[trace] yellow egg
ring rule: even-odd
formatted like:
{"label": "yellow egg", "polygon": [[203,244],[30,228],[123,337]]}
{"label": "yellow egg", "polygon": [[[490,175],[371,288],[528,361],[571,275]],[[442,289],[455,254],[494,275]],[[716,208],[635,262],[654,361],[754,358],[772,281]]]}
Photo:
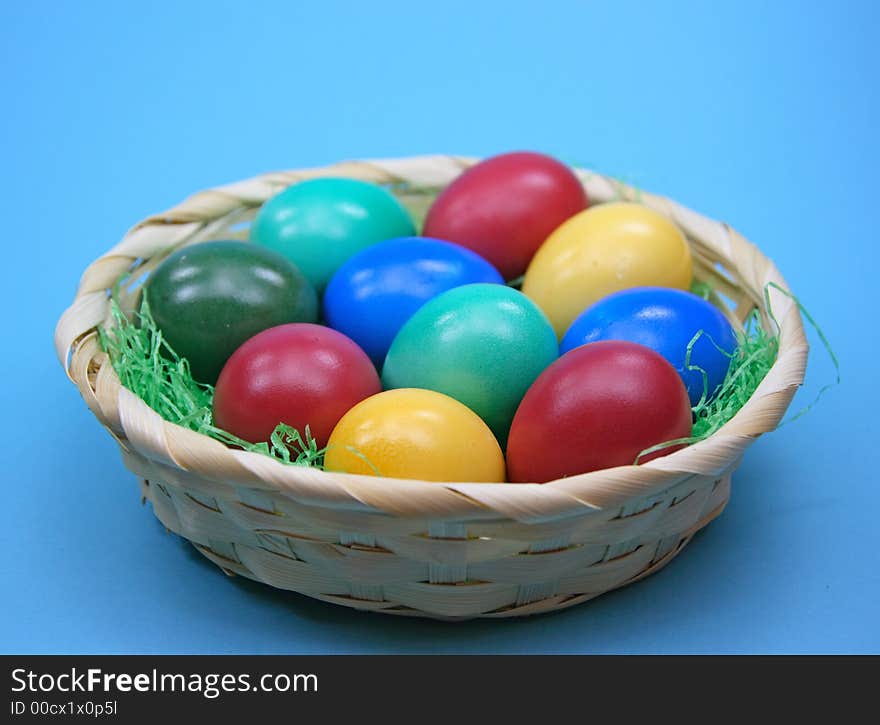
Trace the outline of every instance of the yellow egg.
{"label": "yellow egg", "polygon": [[343,416],[332,432],[325,457],[325,469],[331,471],[435,481],[500,482],[505,480],[505,462],[498,442],[486,424],[472,410],[450,397],[433,391],[411,388],[401,388],[376,394],[358,403]]}
{"label": "yellow egg", "polygon": [[560,339],[576,317],[594,302],[618,290],[642,286],[655,286],[689,289],[692,277],[692,258],[685,236],[669,219],[647,207],[635,203],[615,202],[594,206],[571,217],[554,231],[541,246],[528,267],[522,289],[548,316]]}

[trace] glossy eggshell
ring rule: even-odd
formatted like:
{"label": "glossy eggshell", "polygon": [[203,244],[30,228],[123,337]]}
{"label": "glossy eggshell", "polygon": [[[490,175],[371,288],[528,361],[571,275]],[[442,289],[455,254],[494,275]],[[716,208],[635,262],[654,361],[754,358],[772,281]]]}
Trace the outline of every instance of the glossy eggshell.
{"label": "glossy eggshell", "polygon": [[475,253],[458,245],[435,239],[408,237],[381,242],[354,255],[335,273],[325,291],[323,308],[326,320],[330,326],[349,336],[365,350],[377,366],[381,365],[394,338],[405,322],[426,302],[446,290],[469,283],[503,283],[501,276],[494,267]]}
{"label": "glossy eggshell", "polygon": [[[643,346],[623,341],[602,341],[579,347],[565,354],[539,377],[525,395],[513,421],[507,448],[509,481],[543,483],[564,477],[616,466],[631,465],[642,451],[654,445],[690,436],[692,424],[691,408],[683,382],[671,365],[659,354]],[[640,462],[678,450],[676,445],[643,457]]]}
{"label": "glossy eggshell", "polygon": [[380,391],[381,387],[377,372],[367,356],[353,341],[337,331],[315,324],[288,324],[265,330],[244,343],[229,359],[218,379],[213,400],[214,420],[217,426],[251,442],[266,442],[279,422],[289,425],[303,434],[307,425],[320,448],[325,445],[334,427],[345,413],[360,401]]}
{"label": "glossy eggshell", "polygon": [[416,389],[400,389],[382,392],[359,403],[342,418],[331,435],[325,457],[325,469],[331,471],[435,481],[500,482],[505,478],[504,458],[498,443],[485,423],[472,411],[454,399],[433,391]]}
{"label": "glossy eggshell", "polygon": [[289,322],[315,322],[318,312],[318,300],[315,290],[292,263],[277,253],[256,245],[235,241],[212,241],[185,247],[169,256],[147,279],[145,290],[152,315],[163,336],[175,352],[188,360],[193,378],[213,385],[230,355],[246,340],[264,329]]}
{"label": "glossy eggshell", "polygon": [[655,286],[689,289],[692,279],[692,258],[685,236],[669,219],[647,207],[636,203],[617,202],[598,205],[576,215],[564,223],[552,233],[534,257],[523,280],[522,291],[536,302],[548,316],[560,338],[580,313],[603,297],[620,290],[640,286]]}
{"label": "glossy eggshell", "polygon": [[338,268],[355,253],[382,240],[415,234],[414,223],[408,212],[388,190],[374,184],[348,178],[321,178],[301,182],[289,187],[267,201],[258,212],[250,230],[251,240],[281,253],[296,265],[320,292]]}
{"label": "glossy eggshell", "polygon": [[510,287],[488,284],[471,284],[447,291],[425,304],[407,321],[394,340],[385,361],[382,378],[385,388],[425,388],[449,395],[473,410],[485,421],[503,446],[517,406],[531,383],[559,354],[554,333],[543,313],[528,298]]}
{"label": "glossy eggshell", "polygon": [[[645,345],[662,355],[677,371],[686,385],[692,406],[696,406],[706,392],[708,400],[724,380],[737,345],[737,338],[731,325],[717,307],[690,292],[667,288],[645,287],[626,290],[608,296],[593,305],[578,317],[563,338],[560,347],[560,355],[581,345],[602,340],[625,340]],[[688,361],[687,347],[699,332]],[[692,367],[701,368],[706,374],[705,384],[702,372]]]}
{"label": "glossy eggshell", "polygon": [[550,156],[532,152],[512,152],[488,158],[468,169],[452,182],[435,200],[426,217],[423,231],[425,235],[449,240],[466,246],[490,261],[508,281],[521,276],[538,248],[552,231],[571,216],[587,208],[589,202],[583,186],[570,168]]}

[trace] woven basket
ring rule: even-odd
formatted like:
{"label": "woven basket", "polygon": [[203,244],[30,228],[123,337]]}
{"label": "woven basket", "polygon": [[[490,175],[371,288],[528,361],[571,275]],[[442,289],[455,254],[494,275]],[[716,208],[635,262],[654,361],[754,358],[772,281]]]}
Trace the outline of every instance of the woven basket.
{"label": "woven basket", "polygon": [[[594,203],[623,198],[643,203],[669,217],[686,233],[695,259],[695,277],[709,282],[736,327],[757,307],[765,329],[779,337],[779,357],[750,400],[722,429],[706,440],[643,465],[608,469],[542,484],[433,483],[342,474],[286,465],[260,454],[230,449],[210,438],[165,421],[122,385],[98,342],[97,327],[108,323],[108,289],[130,269],[147,272],[178,247],[211,239],[245,237],[247,223],[265,200],[293,182],[320,176],[346,176],[389,185],[418,219],[438,192],[475,159],[431,155],[404,159],[344,163],[324,168],[270,174],[196,194],[169,211],[144,220],[85,271],[75,300],[59,321],[54,338],[59,359],[93,412],[118,443],[126,466],[140,479],[141,492],[162,524],[186,539],[225,571],[349,607],[396,614],[451,619],[524,616],[569,607],[649,575],[666,565],[698,531],[721,513],[729,497],[731,476],[746,448],[761,434],[775,429],[804,377],[808,349],[797,305],[770,287],[769,298],[779,329],[769,316],[763,291],[769,281],[788,289],[774,264],[730,227],[699,215],[667,199],[642,192],[590,171],[577,171]],[[131,310],[137,300],[137,288],[127,290],[122,300]]]}

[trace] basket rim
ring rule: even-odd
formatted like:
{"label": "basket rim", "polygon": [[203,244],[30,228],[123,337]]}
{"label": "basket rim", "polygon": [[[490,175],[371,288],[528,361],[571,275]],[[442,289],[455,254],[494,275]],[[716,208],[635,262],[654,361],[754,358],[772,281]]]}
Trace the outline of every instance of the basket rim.
{"label": "basket rim", "polygon": [[[285,186],[316,176],[344,175],[380,183],[442,187],[479,158],[435,155],[347,162],[303,170],[269,173],[195,194],[169,210],[138,222],[119,243],[87,267],[72,305],[61,315],[55,330],[56,353],[69,378],[78,386],[89,407],[127,453],[143,457],[164,469],[224,484],[278,493],[314,505],[434,519],[510,518],[522,521],[546,520],[607,509],[666,490],[696,476],[721,477],[734,469],[745,449],[759,436],[776,428],[805,376],[808,347],[798,306],[786,295],[770,289],[766,295],[778,324],[779,349],[776,361],[746,404],[723,427],[706,439],[646,463],[599,470],[541,484],[438,482],[335,473],[283,463],[268,456],[228,448],[218,441],[164,420],[121,383],[96,341],[97,329],[107,319],[109,304],[108,288],[137,261],[211,235],[211,228],[237,210],[254,208]],[[667,198],[640,190],[612,177],[573,166],[593,202],[624,200],[641,202],[670,218],[684,231],[692,248],[695,244],[737,275],[743,303],[751,301],[767,319],[763,292],[770,281],[788,291],[789,287],[772,261],[728,225],[703,216]]]}

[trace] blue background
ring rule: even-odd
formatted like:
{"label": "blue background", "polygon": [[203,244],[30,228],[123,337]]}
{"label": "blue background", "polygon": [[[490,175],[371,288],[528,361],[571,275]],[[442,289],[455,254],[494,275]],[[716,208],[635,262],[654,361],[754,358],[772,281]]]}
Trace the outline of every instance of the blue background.
{"label": "blue background", "polygon": [[[176,3],[4,2],[0,17],[3,229],[2,490],[0,497],[0,648],[22,652],[879,652],[878,475],[871,469],[877,446],[877,229],[878,3],[869,2],[717,2],[365,3],[214,2]],[[349,159],[441,152],[484,155],[517,148],[541,149],[671,196],[706,214],[729,221],[768,252],[828,334],[841,360],[844,378],[807,416],[758,441],[745,457],[728,510],[661,574],[567,612],[529,620],[449,625],[360,614],[225,576],[156,522],[107,434],[100,428],[58,366],[51,343],[55,319],[71,301],[80,272],[140,218],[176,203],[192,191],[267,171]],[[794,405],[804,406],[834,374],[825,352],[814,346],[808,381]]]}

